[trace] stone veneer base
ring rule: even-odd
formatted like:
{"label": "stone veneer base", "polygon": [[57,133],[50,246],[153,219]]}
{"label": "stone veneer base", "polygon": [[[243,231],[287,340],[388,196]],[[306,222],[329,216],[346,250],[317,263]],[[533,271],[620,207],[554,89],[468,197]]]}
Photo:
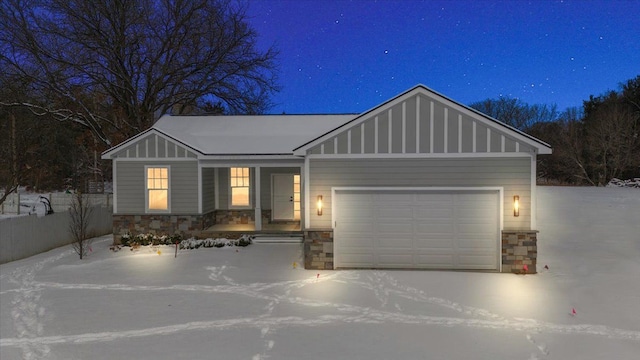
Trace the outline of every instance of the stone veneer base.
{"label": "stone veneer base", "polygon": [[334,270],[333,253],[334,255],[333,233],[333,229],[310,229],[304,231],[304,265],[305,269],[325,270]]}
{"label": "stone veneer base", "polygon": [[[537,271],[537,235],[538,231],[534,230],[527,231],[509,230],[502,231],[501,251],[502,273],[529,274],[535,274]],[[333,233],[333,229],[310,229],[304,231],[304,263],[305,269],[324,270],[330,270],[334,269],[334,254]],[[528,271],[523,270],[526,264]]]}
{"label": "stone veneer base", "polygon": [[113,230],[114,244],[120,244],[122,235],[129,233],[133,235],[150,233],[157,235],[166,235],[181,234],[183,238],[196,237],[205,229],[215,224],[215,212],[211,212],[203,215],[165,215],[159,214],[129,215],[113,214]]}
{"label": "stone veneer base", "polygon": [[[537,271],[537,235],[538,231],[534,230],[527,231],[509,230],[503,230],[501,245],[502,251],[501,256],[503,273],[528,274],[535,274]],[[524,270],[526,264],[528,270]]]}

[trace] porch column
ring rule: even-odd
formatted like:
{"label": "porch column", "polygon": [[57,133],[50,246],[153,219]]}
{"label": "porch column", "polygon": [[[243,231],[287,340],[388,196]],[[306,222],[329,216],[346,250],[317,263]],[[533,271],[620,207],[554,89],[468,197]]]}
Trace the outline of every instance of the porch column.
{"label": "porch column", "polygon": [[254,178],[255,184],[254,188],[255,190],[255,230],[258,231],[262,230],[262,226],[261,203],[261,188],[260,171],[260,167],[256,166],[254,169],[255,174]]}

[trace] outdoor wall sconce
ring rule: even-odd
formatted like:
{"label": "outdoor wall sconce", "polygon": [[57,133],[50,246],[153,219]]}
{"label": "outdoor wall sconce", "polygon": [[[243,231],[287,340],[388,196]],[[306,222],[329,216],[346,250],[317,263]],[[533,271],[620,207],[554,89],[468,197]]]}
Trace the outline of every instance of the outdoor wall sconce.
{"label": "outdoor wall sconce", "polygon": [[514,217],[518,217],[519,215],[519,197],[520,196],[516,195],[514,197]]}
{"label": "outdoor wall sconce", "polygon": [[322,195],[318,195],[317,198],[317,215],[320,216],[322,215],[323,211],[323,197]]}

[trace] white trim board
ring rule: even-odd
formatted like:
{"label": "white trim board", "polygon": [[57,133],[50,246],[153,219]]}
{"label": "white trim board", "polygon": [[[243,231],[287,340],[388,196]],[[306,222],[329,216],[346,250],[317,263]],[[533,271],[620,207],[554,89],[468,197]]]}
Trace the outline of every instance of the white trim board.
{"label": "white trim board", "polygon": [[437,159],[448,158],[516,158],[531,157],[532,153],[518,152],[506,152],[504,153],[421,153],[417,154],[413,153],[393,153],[389,154],[385,153],[379,154],[316,154],[308,155],[305,159],[426,159],[433,158]]}

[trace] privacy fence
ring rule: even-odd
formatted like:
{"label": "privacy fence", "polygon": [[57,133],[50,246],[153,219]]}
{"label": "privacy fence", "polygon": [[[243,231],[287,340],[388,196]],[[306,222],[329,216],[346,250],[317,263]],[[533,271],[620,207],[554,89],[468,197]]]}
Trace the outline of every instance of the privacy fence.
{"label": "privacy fence", "polygon": [[[5,201],[0,206],[0,214],[25,214],[43,212],[41,211],[44,207],[44,203],[48,201],[55,212],[67,211],[73,199],[74,194],[68,193],[55,193],[33,194],[14,194],[9,195]],[[82,195],[87,198],[92,205],[100,205],[109,207],[113,205],[113,194],[106,193],[104,194],[88,194]]]}
{"label": "privacy fence", "polygon": [[[72,243],[72,237],[69,232],[70,218],[68,207],[62,211],[57,211],[49,215],[26,215],[0,219],[0,264],[24,258],[44,252],[54,248]],[[93,205],[88,228],[88,232],[91,237],[112,233],[112,206]]]}

